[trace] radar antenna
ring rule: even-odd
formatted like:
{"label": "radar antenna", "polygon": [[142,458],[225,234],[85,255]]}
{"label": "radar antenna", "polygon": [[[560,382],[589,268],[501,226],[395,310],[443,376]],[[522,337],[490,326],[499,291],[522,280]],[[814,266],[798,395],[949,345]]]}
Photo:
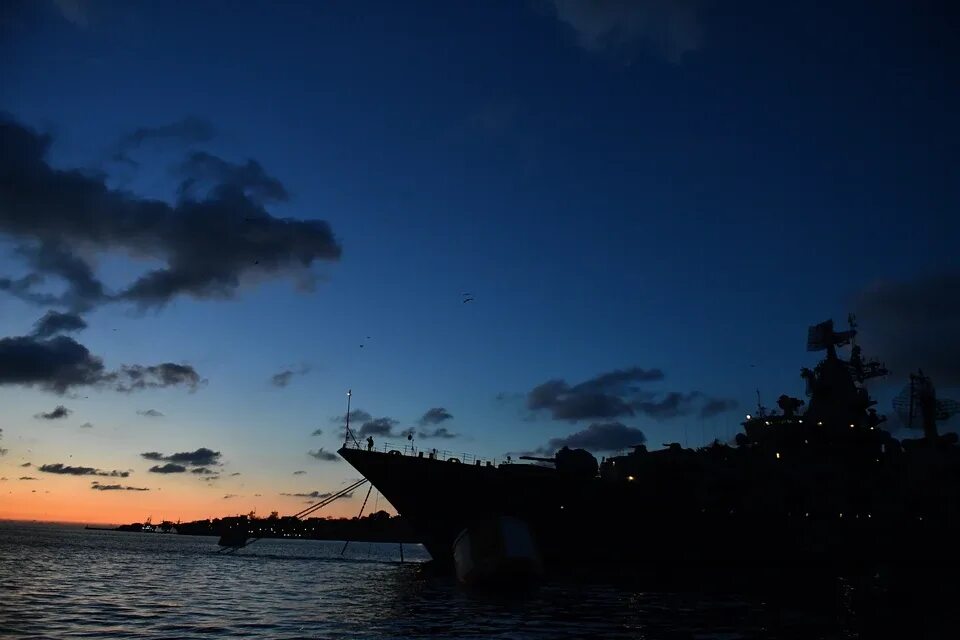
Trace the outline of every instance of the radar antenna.
{"label": "radar antenna", "polygon": [[924,375],[921,369],[917,374],[910,374],[910,381],[893,401],[893,407],[905,425],[909,428],[922,428],[927,439],[936,439],[938,435],[936,423],[940,421],[944,421],[960,412],[960,403],[954,400],[937,400],[935,388],[930,378]]}

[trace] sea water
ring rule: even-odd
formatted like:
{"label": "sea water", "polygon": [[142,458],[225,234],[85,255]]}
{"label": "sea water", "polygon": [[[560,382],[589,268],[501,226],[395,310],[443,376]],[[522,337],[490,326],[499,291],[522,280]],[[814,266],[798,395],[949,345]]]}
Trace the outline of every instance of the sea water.
{"label": "sea water", "polygon": [[423,570],[428,554],[418,545],[404,545],[402,564],[398,544],[351,543],[341,556],[342,542],[266,538],[233,554],[218,553],[215,537],[87,530],[74,526],[0,522],[0,638],[426,638],[623,638],[642,639],[851,638],[851,632],[833,615],[773,607],[762,600],[691,593],[654,593],[601,584],[550,583],[519,593],[477,592],[458,586],[453,579]]}

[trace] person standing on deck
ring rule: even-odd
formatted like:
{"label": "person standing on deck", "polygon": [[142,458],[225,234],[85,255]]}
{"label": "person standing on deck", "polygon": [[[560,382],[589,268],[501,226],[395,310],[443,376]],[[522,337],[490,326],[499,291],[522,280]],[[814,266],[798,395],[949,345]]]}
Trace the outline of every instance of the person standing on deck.
{"label": "person standing on deck", "polygon": [[368,436],[367,441],[367,451],[372,451],[374,445],[374,441],[372,437],[373,436]]}

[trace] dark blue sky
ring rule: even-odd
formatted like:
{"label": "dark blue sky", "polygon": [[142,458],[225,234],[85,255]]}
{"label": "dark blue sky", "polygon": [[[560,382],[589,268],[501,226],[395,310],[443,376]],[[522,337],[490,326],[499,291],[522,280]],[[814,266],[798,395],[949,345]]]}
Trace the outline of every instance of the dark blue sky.
{"label": "dark blue sky", "polygon": [[[652,443],[730,436],[759,389],[768,405],[781,393],[802,394],[799,368],[814,361],[803,351],[806,325],[859,311],[866,351],[888,359],[902,327],[914,321],[948,331],[956,317],[958,237],[958,22],[948,3],[833,2],[819,7],[765,2],[490,2],[114,3],[77,1],[8,4],[0,33],[0,106],[15,122],[54,136],[47,159],[53,167],[102,170],[108,186],[173,203],[180,178],[170,168],[198,148],[237,164],[252,157],[291,194],[289,200],[265,206],[274,217],[328,220],[343,257],[312,265],[317,287],[307,294],[282,274],[246,278],[228,301],[184,294],[146,313],[124,304],[97,305],[84,316],[91,327],[77,339],[109,364],[168,360],[191,363],[210,382],[195,394],[163,389],[151,397],[99,393],[75,402],[78,418],[115,427],[133,450],[156,447],[147,431],[131,435],[125,420],[148,403],[169,414],[166,437],[181,447],[221,447],[248,464],[266,447],[262,468],[304,465],[304,449],[323,444],[304,436],[340,410],[345,389],[354,388],[356,406],[409,427],[430,406],[450,409],[453,446],[492,455],[530,449],[603,420],[530,420],[524,394],[551,378],[577,383],[618,368],[662,368],[665,377],[643,388],[737,401],[739,408],[700,420],[695,406],[671,421],[644,415],[614,417],[645,432]],[[153,138],[129,151],[136,165],[108,160],[129,132],[182,121],[186,116],[210,123],[215,136]],[[108,288],[121,289],[145,269],[142,255],[96,250],[87,256]],[[8,426],[40,439],[31,415],[60,401],[41,391],[9,387],[0,396],[18,407]],[[24,335],[45,309],[5,295],[0,301],[2,336]],[[0,247],[1,276],[27,273],[13,239]],[[265,382],[278,370],[310,368],[281,390]],[[919,362],[899,355],[893,387]],[[905,285],[918,299],[896,295]]]}

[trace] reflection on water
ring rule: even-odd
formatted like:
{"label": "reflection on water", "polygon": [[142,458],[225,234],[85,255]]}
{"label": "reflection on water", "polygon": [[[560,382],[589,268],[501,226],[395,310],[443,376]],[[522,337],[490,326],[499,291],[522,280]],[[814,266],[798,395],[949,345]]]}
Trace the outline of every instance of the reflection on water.
{"label": "reflection on water", "polygon": [[777,611],[764,603],[691,594],[646,593],[609,586],[553,584],[511,596],[465,591],[449,579],[430,576],[419,564],[428,557],[421,548],[404,547],[405,564],[399,564],[399,546],[355,542],[341,559],[341,543],[297,540],[264,540],[234,555],[216,554],[216,538],[93,531],[70,527],[0,523],[0,636],[28,637],[269,638],[417,638],[421,637],[566,638],[834,638],[851,637],[838,628],[833,617]]}

